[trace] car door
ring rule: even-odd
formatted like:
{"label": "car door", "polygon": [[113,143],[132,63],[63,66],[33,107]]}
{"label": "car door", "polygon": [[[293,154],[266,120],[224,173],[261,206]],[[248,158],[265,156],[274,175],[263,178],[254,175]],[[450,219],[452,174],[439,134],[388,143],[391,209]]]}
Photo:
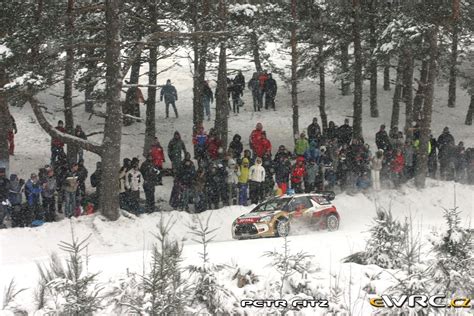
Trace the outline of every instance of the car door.
{"label": "car door", "polygon": [[309,212],[308,211],[313,205],[309,199],[308,196],[301,196],[293,199],[291,203],[292,213],[293,218],[298,218],[305,217]]}

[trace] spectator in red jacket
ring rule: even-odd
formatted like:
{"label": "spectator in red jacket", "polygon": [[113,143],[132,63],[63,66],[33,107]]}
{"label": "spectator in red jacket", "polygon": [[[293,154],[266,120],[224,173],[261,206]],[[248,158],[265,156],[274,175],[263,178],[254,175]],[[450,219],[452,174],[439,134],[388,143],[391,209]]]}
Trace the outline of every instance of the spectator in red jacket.
{"label": "spectator in red jacket", "polygon": [[393,159],[391,163],[392,178],[393,184],[394,182],[395,187],[399,187],[401,182],[401,178],[405,163],[405,161],[401,150],[400,149],[396,149],[394,158]]}
{"label": "spectator in red jacket", "polygon": [[157,137],[155,137],[155,139],[151,147],[149,152],[151,156],[154,167],[159,168],[157,169],[162,170],[165,159],[164,151]]}
{"label": "spectator in red jacket", "polygon": [[292,169],[291,176],[291,186],[295,193],[303,193],[302,185],[305,173],[305,168],[304,161],[305,161],[303,157],[298,157],[295,164]]}
{"label": "spectator in red jacket", "polygon": [[250,148],[251,148],[253,152],[254,158],[258,156],[256,151],[257,151],[259,147],[260,149],[263,130],[263,126],[261,123],[257,123],[256,126],[255,130],[252,131],[250,135],[249,140]]}
{"label": "spectator in red jacket", "polygon": [[271,156],[271,151],[272,147],[271,142],[267,139],[265,130],[261,134],[260,142],[259,140],[255,145],[255,153],[257,157],[259,157],[263,158],[264,155],[267,154]]}
{"label": "spectator in red jacket", "polygon": [[222,146],[222,142],[215,133],[216,132],[211,132],[213,133],[210,133],[206,143],[207,153],[210,160],[215,160],[219,158],[219,150]]}
{"label": "spectator in red jacket", "polygon": [[[60,153],[64,153],[64,142],[57,138],[52,138],[51,145],[51,151],[52,155],[51,156],[51,164],[55,163]],[[62,120],[58,120],[58,125],[54,128],[60,132],[65,133],[66,133],[66,129],[64,128],[64,124]]]}

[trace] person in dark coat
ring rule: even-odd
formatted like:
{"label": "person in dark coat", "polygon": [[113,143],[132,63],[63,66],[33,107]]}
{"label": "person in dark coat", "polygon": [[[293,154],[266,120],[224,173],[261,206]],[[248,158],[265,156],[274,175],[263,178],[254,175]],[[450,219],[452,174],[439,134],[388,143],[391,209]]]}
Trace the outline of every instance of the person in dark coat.
{"label": "person in dark coat", "polygon": [[15,174],[10,174],[10,187],[8,195],[8,199],[11,205],[11,211],[12,227],[23,227],[28,226],[31,222],[28,210],[27,208],[22,208],[22,193],[23,187],[25,183],[23,179],[18,179],[18,176]]}
{"label": "person in dark coat", "polygon": [[344,122],[344,124],[337,129],[337,134],[338,142],[340,145],[344,144],[349,145],[352,139],[352,135],[353,133],[352,128],[349,124],[349,119],[345,119]]}
{"label": "person in dark coat", "polygon": [[[85,133],[82,129],[81,125],[76,125],[75,131],[74,132],[74,136],[75,136],[84,140],[88,139]],[[84,152],[82,148],[78,148],[78,161],[81,160],[83,160],[84,156]]]}
{"label": "person in dark coat", "polygon": [[181,166],[177,175],[177,179],[181,186],[182,190],[182,194],[181,198],[180,207],[182,210],[189,211],[189,205],[193,200],[193,187],[194,179],[196,175],[196,170],[194,164],[191,159],[191,154],[187,153],[184,160],[182,162]]}
{"label": "person in dark coat", "polygon": [[327,141],[331,141],[337,139],[337,128],[334,122],[332,121],[331,120],[328,124],[328,126],[324,133],[324,136]]}
{"label": "person in dark coat", "polygon": [[389,148],[387,147],[390,146],[390,140],[387,133],[385,129],[386,127],[383,123],[380,127],[380,130],[376,133],[375,140],[377,148],[377,149],[381,149],[385,151]]}
{"label": "person in dark coat", "polygon": [[449,166],[450,162],[453,162],[455,151],[455,144],[454,137],[450,133],[448,127],[445,127],[442,134],[438,138],[437,144],[439,149],[438,157],[440,164],[440,174],[442,179],[446,179],[451,178],[451,170],[447,168],[454,169],[454,166]]}
{"label": "person in dark coat", "polygon": [[[435,138],[430,133],[430,144],[431,150],[428,156],[428,173],[429,177],[434,178],[436,178],[436,175],[438,166],[437,151],[438,147],[436,138]],[[415,169],[418,159],[419,161],[417,153],[416,152],[415,157]]]}
{"label": "person in dark coat", "polygon": [[265,109],[268,109],[270,106],[274,111],[275,109],[275,99],[277,92],[277,85],[276,81],[272,78],[272,73],[268,74],[268,78],[265,82],[265,88],[264,86],[265,96]]}
{"label": "person in dark coat", "polygon": [[182,160],[182,156],[186,154],[186,148],[184,143],[179,132],[175,130],[173,138],[170,141],[168,145],[168,156],[172,164],[172,166],[174,174],[176,174],[178,170],[177,170],[181,164]]}
{"label": "person in dark coat", "polygon": [[[142,91],[139,87],[131,87],[126,91],[125,101],[122,108],[124,114],[139,118],[140,116],[140,104],[145,102]],[[124,119],[124,125],[127,126],[133,123],[134,119],[126,116]]]}
{"label": "person in dark coat", "polygon": [[342,190],[346,189],[348,183],[348,179],[350,171],[350,166],[348,161],[346,158],[345,154],[341,153],[343,154],[340,154],[339,159],[337,165],[336,174],[337,180]]}
{"label": "person in dark coat", "polygon": [[242,91],[242,93],[245,88],[245,78],[243,75],[241,70],[239,70],[237,74],[234,78],[233,83],[234,81],[234,86],[236,86],[236,88]]}
{"label": "person in dark coat", "polygon": [[78,180],[78,189],[77,193],[78,199],[78,204],[80,204],[86,195],[86,180],[88,175],[88,171],[85,166],[84,164],[84,160],[79,160],[78,163],[78,168],[77,172]]}
{"label": "person in dark coat", "polygon": [[11,114],[10,117],[11,128],[8,132],[8,147],[9,155],[14,155],[15,144],[14,139],[16,133],[17,135],[17,126],[14,118]]}
{"label": "person in dark coat", "polygon": [[242,103],[241,97],[243,96],[243,90],[240,85],[234,82],[234,80],[230,80],[229,83],[228,90],[230,91],[232,98],[232,109],[234,114],[240,112],[240,107]]}
{"label": "person in dark coat", "polygon": [[211,164],[209,169],[207,173],[206,182],[206,194],[208,202],[208,205],[209,209],[215,209],[219,208],[219,186],[221,182],[219,173],[215,164]]}
{"label": "person in dark coat", "polygon": [[92,175],[91,174],[90,179],[91,187],[92,187],[96,189],[94,200],[95,205],[97,206],[99,205],[100,195],[100,188],[101,184],[102,172],[101,161],[96,162],[96,169]]}
{"label": "person in dark coat", "polygon": [[467,173],[466,175],[467,167],[467,159],[466,150],[464,146],[464,144],[461,140],[456,147],[455,152],[455,181],[464,183],[467,178]]}
{"label": "person in dark coat", "polygon": [[202,99],[203,107],[204,114],[207,116],[207,120],[210,121],[211,118],[210,107],[214,100],[214,96],[208,81],[204,82]]}
{"label": "person in dark coat", "polygon": [[314,141],[312,140],[316,141],[317,146],[318,148],[321,144],[320,145],[321,139],[321,129],[318,123],[318,121],[316,117],[314,117],[311,124],[307,127],[307,133],[309,142]]}
{"label": "person in dark coat", "polygon": [[41,190],[42,203],[43,209],[45,213],[45,220],[48,222],[54,222],[56,215],[56,204],[55,193],[57,190],[56,178],[54,174],[54,170],[50,167],[46,169],[46,177],[41,181],[41,185],[42,191]]}
{"label": "person in dark coat", "polygon": [[236,159],[240,159],[243,149],[243,145],[241,141],[241,137],[239,134],[235,134],[230,144],[229,145],[229,150],[232,151],[232,158]]}
{"label": "person in dark coat", "polygon": [[282,194],[285,194],[289,184],[290,175],[292,166],[289,158],[290,154],[286,150],[284,146],[280,146],[279,150],[275,156],[274,162],[275,178],[278,187],[282,192]]}
{"label": "person in dark coat", "polygon": [[161,180],[159,176],[161,171],[156,167],[154,165],[152,159],[152,155],[148,154],[145,160],[140,167],[140,172],[144,180],[143,187],[145,194],[145,201],[146,199],[145,210],[146,212],[151,213],[155,211],[155,187]]}
{"label": "person in dark coat", "polygon": [[[51,143],[51,163],[53,166],[57,159],[59,155],[60,157],[61,153],[64,153],[64,144],[61,140],[56,138],[52,138]],[[60,132],[65,133],[66,133],[66,128],[65,130],[64,124],[62,120],[58,120],[58,125],[54,128]]]}
{"label": "person in dark coat", "polygon": [[10,182],[8,178],[6,176],[6,168],[2,167],[0,167],[0,228],[5,228],[5,226],[3,222],[8,210],[7,208],[8,206],[7,199],[8,201],[8,196],[10,189]]}
{"label": "person in dark coat", "polygon": [[171,84],[171,80],[169,79],[168,79],[165,86],[162,87],[160,94],[160,101],[163,101],[163,97],[165,102],[166,108],[166,118],[170,117],[169,116],[169,105],[172,105],[176,118],[178,118],[178,113],[175,102],[178,100],[178,97],[176,88]]}
{"label": "person in dark coat", "polygon": [[260,110],[262,106],[262,100],[260,96],[258,73],[254,73],[252,77],[248,83],[248,88],[251,90],[253,99],[253,104],[254,110],[255,112]]}
{"label": "person in dark coat", "polygon": [[29,209],[32,214],[34,214],[34,220],[44,220],[44,213],[41,207],[40,202],[40,196],[42,189],[38,177],[35,173],[32,173],[30,179],[26,182],[25,187],[25,194],[28,204]]}

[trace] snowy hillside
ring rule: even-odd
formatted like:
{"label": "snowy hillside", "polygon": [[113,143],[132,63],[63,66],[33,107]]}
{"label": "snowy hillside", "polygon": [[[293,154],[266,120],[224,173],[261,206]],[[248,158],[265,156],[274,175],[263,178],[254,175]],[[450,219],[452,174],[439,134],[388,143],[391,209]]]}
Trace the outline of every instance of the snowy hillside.
{"label": "snowy hillside", "polygon": [[[315,231],[294,231],[289,238],[292,251],[304,251],[313,256],[313,260],[320,270],[312,276],[311,286],[327,296],[336,281],[344,290],[344,302],[355,315],[368,315],[372,310],[362,288],[381,270],[377,267],[341,263],[341,259],[364,248],[368,230],[377,206],[391,209],[395,217],[402,220],[409,217],[423,236],[444,226],[442,208],[449,208],[456,204],[462,212],[462,222],[465,227],[471,225],[474,208],[474,187],[435,180],[427,180],[427,189],[419,190],[410,182],[399,190],[386,190],[376,193],[350,195],[343,193],[337,196],[334,202],[341,216],[341,226],[338,232]],[[14,278],[19,288],[28,288],[17,296],[21,306],[32,313],[36,305],[32,298],[38,276],[36,264],[46,262],[50,253],[59,251],[58,241],[70,239],[71,227],[80,238],[91,235],[87,253],[90,257],[87,270],[100,273],[99,280],[109,285],[128,272],[141,273],[149,263],[149,249],[155,241],[153,234],[161,217],[175,221],[171,236],[184,242],[184,265],[199,262],[200,245],[193,242],[189,227],[197,224],[193,214],[171,211],[135,217],[122,217],[116,222],[105,221],[100,215],[85,216],[48,224],[38,228],[20,228],[0,230],[0,285],[1,291]],[[232,206],[199,214],[204,221],[210,215],[210,228],[217,228],[215,240],[209,244],[208,250],[213,264],[225,264],[231,267],[219,274],[219,281],[239,299],[260,296],[279,277],[267,258],[261,256],[264,252],[282,248],[282,238],[259,240],[235,241],[231,239],[231,224],[236,217],[249,211],[251,207]],[[230,135],[239,132],[247,148],[249,134],[257,122],[261,121],[274,148],[282,143],[292,149],[290,93],[281,81],[277,97],[277,109],[254,113],[251,108],[250,94],[247,90],[244,96],[245,106],[239,115],[229,117]],[[48,162],[50,137],[38,126],[28,105],[21,109],[12,108],[19,130],[16,136],[17,150],[11,162],[11,172],[26,177]],[[180,131],[187,147],[191,149],[192,93],[192,78],[188,71],[188,64],[168,71],[158,78],[160,83],[170,78],[178,89],[179,99],[178,105],[179,119],[164,120],[164,103],[157,103],[157,134],[165,147],[175,130]],[[436,136],[448,125],[457,142],[463,140],[467,148],[474,145],[473,128],[461,124],[468,102],[468,95],[459,88],[456,110],[446,108],[446,88],[440,85],[435,92],[435,107],[433,115],[433,132]],[[317,99],[317,82],[307,81],[300,84],[300,128],[305,129],[314,116],[320,117],[317,105],[313,100]],[[327,109],[329,119],[341,124],[344,118],[352,115],[352,96],[342,97],[336,86],[330,84],[327,93]],[[363,128],[366,141],[374,148],[375,133],[381,123],[389,123],[392,91],[379,90],[380,119],[364,117]],[[124,127],[122,157],[142,157],[144,122]],[[41,99],[49,108],[48,118],[52,124],[62,117],[60,100],[50,94],[61,94],[61,86],[42,94]],[[231,278],[236,266],[245,271],[250,269],[259,276],[261,282],[239,289]],[[75,118],[88,134],[101,129],[102,119],[84,114],[81,109],[75,109]],[[164,178],[164,186],[158,187],[156,195],[163,209],[169,210],[167,203],[171,190],[172,178]],[[85,159],[89,173],[93,172],[98,157],[86,152]],[[377,294],[388,284],[381,279]],[[307,309],[310,316],[322,311]],[[368,104],[367,91],[364,90],[364,104]],[[212,122],[205,122],[206,129],[212,128]],[[108,315],[114,312],[105,308],[103,314]],[[102,135],[94,135],[92,139],[100,140]],[[248,71],[243,74],[249,79],[252,73]],[[161,61],[159,67],[164,67],[168,61]],[[243,66],[242,61],[233,67]],[[164,166],[171,166],[168,160]]]}

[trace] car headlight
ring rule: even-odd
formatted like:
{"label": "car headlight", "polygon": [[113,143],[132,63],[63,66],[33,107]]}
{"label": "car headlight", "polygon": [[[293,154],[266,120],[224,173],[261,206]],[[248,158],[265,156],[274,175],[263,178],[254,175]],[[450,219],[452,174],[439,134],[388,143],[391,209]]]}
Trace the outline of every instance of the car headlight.
{"label": "car headlight", "polygon": [[271,220],[273,216],[271,215],[267,215],[269,216],[265,216],[259,219],[261,220],[258,221],[263,222],[267,222],[271,221]]}

